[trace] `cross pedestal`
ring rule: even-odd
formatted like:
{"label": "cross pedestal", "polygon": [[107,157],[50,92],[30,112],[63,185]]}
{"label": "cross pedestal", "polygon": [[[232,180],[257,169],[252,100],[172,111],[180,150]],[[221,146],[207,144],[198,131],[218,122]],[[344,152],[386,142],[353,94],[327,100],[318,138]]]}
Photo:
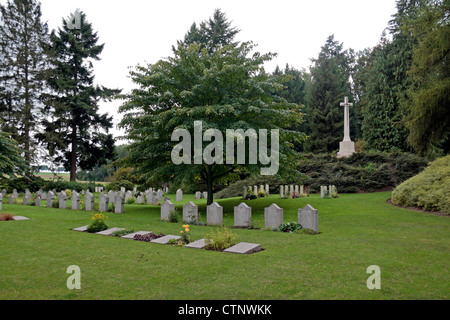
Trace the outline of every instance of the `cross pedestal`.
{"label": "cross pedestal", "polygon": [[355,153],[355,149],[354,142],[351,141],[350,136],[349,110],[349,107],[354,105],[353,104],[348,102],[348,97],[345,97],[344,102],[339,105],[344,107],[344,137],[343,141],[340,142],[340,148],[338,154],[337,152],[337,157],[340,158],[349,156]]}

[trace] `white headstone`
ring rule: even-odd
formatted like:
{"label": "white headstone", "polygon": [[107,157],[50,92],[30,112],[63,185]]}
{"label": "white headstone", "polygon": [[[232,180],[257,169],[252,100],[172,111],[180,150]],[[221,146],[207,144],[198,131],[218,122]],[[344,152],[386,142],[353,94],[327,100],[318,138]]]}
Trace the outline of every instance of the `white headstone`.
{"label": "white headstone", "polygon": [[63,189],[58,195],[59,208],[62,209],[66,209],[67,207],[67,195],[65,191]]}
{"label": "white headstone", "polygon": [[72,198],[71,209],[74,210],[79,210],[80,208],[79,203],[81,198],[80,195],[77,191],[73,191],[72,194]]}
{"label": "white headstone", "polygon": [[49,208],[53,207],[53,203],[54,201],[55,195],[53,191],[49,191],[47,194],[47,207]]}
{"label": "white headstone", "polygon": [[85,200],[85,210],[88,211],[93,211],[94,209],[94,203],[95,199],[92,193],[88,190],[86,191]]}
{"label": "white headstone", "polygon": [[115,197],[114,208],[115,206],[115,213],[124,213],[124,209],[125,199],[124,195],[121,193]]}
{"label": "white headstone", "polygon": [[207,225],[217,225],[222,226],[223,224],[223,207],[218,204],[217,202],[213,202],[212,204],[207,206]]}
{"label": "white headstone", "polygon": [[298,222],[302,227],[304,229],[309,229],[314,231],[317,232],[319,231],[318,218],[318,210],[313,208],[311,205],[307,204],[306,206],[301,209],[298,210]]}
{"label": "white headstone", "polygon": [[109,199],[108,195],[107,195],[102,192],[100,193],[99,204],[99,210],[102,212],[108,212],[109,203]]}
{"label": "white headstone", "polygon": [[183,191],[180,189],[179,188],[176,192],[176,201],[178,202],[183,200]]}
{"label": "white headstone", "polygon": [[161,206],[161,220],[169,221],[169,216],[170,212],[175,210],[175,205],[169,200],[165,200],[163,204]]}
{"label": "white headstone", "polygon": [[278,205],[274,203],[270,206],[265,208],[264,210],[265,228],[277,228],[281,225],[283,224],[283,209],[278,206]]}
{"label": "white headstone", "polygon": [[190,201],[183,206],[183,221],[187,223],[197,223],[198,221],[198,206],[196,205],[191,201]]}
{"label": "white headstone", "polygon": [[252,223],[252,218],[251,214],[252,212],[252,208],[250,207],[245,203],[242,203],[237,206],[234,207],[234,226],[237,227],[250,227]]}

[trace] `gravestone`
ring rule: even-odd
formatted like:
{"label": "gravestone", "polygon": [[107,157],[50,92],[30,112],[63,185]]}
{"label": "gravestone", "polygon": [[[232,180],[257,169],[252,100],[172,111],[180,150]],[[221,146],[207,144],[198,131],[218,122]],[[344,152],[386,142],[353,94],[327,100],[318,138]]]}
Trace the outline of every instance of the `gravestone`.
{"label": "gravestone", "polygon": [[142,194],[141,193],[137,196],[136,203],[138,204],[142,204],[144,202]]}
{"label": "gravestone", "polygon": [[122,236],[122,238],[129,239],[135,239],[133,238],[137,235],[143,236],[147,236],[153,234],[153,232],[149,231],[137,231],[139,232],[135,232]]}
{"label": "gravestone", "polygon": [[224,250],[224,252],[230,253],[245,254],[250,254],[255,253],[261,251],[261,245],[259,244],[249,243],[245,242],[241,242],[229,248]]}
{"label": "gravestone", "polygon": [[284,198],[284,186],[282,185],[280,185],[280,199]]}
{"label": "gravestone", "polygon": [[152,191],[151,194],[151,204],[156,205],[157,205],[158,201],[157,194],[155,191]]}
{"label": "gravestone", "polygon": [[11,204],[14,204],[14,199],[15,199],[14,195],[11,195],[9,198],[9,202],[7,203]]}
{"label": "gravestone", "polygon": [[14,198],[18,198],[18,194],[17,189],[13,189],[13,194]]}
{"label": "gravestone", "polygon": [[2,209],[3,195],[3,193],[0,193],[0,212]]}
{"label": "gravestone", "polygon": [[252,218],[251,214],[253,209],[246,204],[242,203],[237,206],[234,207],[234,226],[237,227],[250,227],[252,223]]}
{"label": "gravestone", "polygon": [[145,200],[147,204],[152,204],[152,194],[150,193],[153,193],[149,190],[146,190],[145,195]]}
{"label": "gravestone", "polygon": [[79,203],[81,198],[79,193],[77,191],[73,191],[72,195],[72,199],[71,208],[73,210],[79,210],[80,208]]}
{"label": "gravestone", "polygon": [[109,202],[114,203],[116,195],[116,193],[112,190],[111,189],[108,193],[108,196]]}
{"label": "gravestone", "polygon": [[192,223],[196,224],[198,221],[198,206],[196,205],[191,201],[190,201],[183,206],[183,221],[187,223]]}
{"label": "gravestone", "polygon": [[201,197],[201,192],[199,191],[198,190],[195,194],[195,199],[200,199]]}
{"label": "gravestone", "polygon": [[163,204],[161,206],[161,220],[169,221],[169,216],[170,212],[175,210],[175,205],[169,200],[165,200]]}
{"label": "gravestone", "polygon": [[270,189],[268,184],[266,184],[265,187],[265,191],[268,197],[270,194]]}
{"label": "gravestone", "polygon": [[297,185],[295,185],[294,190],[295,194],[298,195],[299,193],[299,186]]}
{"label": "gravestone", "polygon": [[94,203],[95,199],[92,193],[88,190],[86,191],[85,200],[85,210],[88,211],[93,211],[94,209]]}
{"label": "gravestone", "polygon": [[265,208],[264,211],[265,228],[277,228],[281,225],[283,224],[283,209],[278,206],[278,205],[274,203],[270,206]]}
{"label": "gravestone", "polygon": [[253,186],[253,191],[256,196],[258,193],[258,189],[256,185]]}
{"label": "gravestone", "polygon": [[126,190],[125,187],[121,187],[120,190],[122,193],[125,193]]}
{"label": "gravestone", "polygon": [[121,192],[120,194],[116,196],[114,204],[115,206],[115,213],[124,213],[124,210],[125,198]]}
{"label": "gravestone", "polygon": [[67,202],[66,204],[67,199],[67,195],[65,191],[63,190],[58,194],[59,208],[62,209],[66,209],[67,207]]}
{"label": "gravestone", "polygon": [[176,201],[178,202],[183,200],[183,191],[180,189],[179,188],[176,192]]}
{"label": "gravestone", "polygon": [[53,191],[49,191],[47,194],[47,206],[48,208],[52,208],[53,207],[53,203],[55,198],[55,195]]}
{"label": "gravestone", "polygon": [[28,205],[28,201],[29,197],[28,199],[27,195],[24,195],[22,204],[24,205]]}
{"label": "gravestone", "polygon": [[161,202],[163,201],[164,191],[163,192],[160,188],[157,192],[156,196],[157,200],[157,202]]}
{"label": "gravestone", "polygon": [[133,197],[133,192],[131,190],[127,190],[129,191],[126,191],[125,196],[125,200],[126,202],[129,198]]}
{"label": "gravestone", "polygon": [[300,185],[300,194],[304,194],[304,186],[302,185]]}
{"label": "gravestone", "polygon": [[99,204],[99,210],[102,212],[108,212],[109,203],[109,199],[108,195],[107,195],[102,192],[100,193]]}
{"label": "gravestone", "polygon": [[321,198],[323,198],[327,196],[328,196],[327,186],[321,186],[320,192],[321,196]]}
{"label": "gravestone", "polygon": [[223,224],[223,207],[218,204],[217,202],[213,202],[212,204],[207,206],[207,225],[215,225],[222,226]]}
{"label": "gravestone", "polygon": [[302,227],[304,229],[309,229],[314,231],[317,232],[319,231],[318,222],[318,210],[313,208],[311,205],[307,204],[306,206],[301,209],[298,209],[298,222]]}
{"label": "gravestone", "polygon": [[184,246],[185,248],[202,249],[206,246],[206,239],[199,239]]}
{"label": "gravestone", "polygon": [[2,189],[2,192],[1,192],[3,195],[4,198],[6,194],[6,189]]}
{"label": "gravestone", "polygon": [[202,194],[203,198],[206,199],[208,198],[208,192],[206,191],[205,190]]}
{"label": "gravestone", "polygon": [[126,230],[123,228],[119,228],[116,227],[112,228],[98,232],[96,232],[96,234],[109,236],[113,235],[114,232],[119,231]]}
{"label": "gravestone", "polygon": [[30,191],[28,190],[30,189],[26,189],[25,192],[26,197],[30,200],[32,199],[32,195]]}
{"label": "gravestone", "polygon": [[167,244],[170,240],[174,239],[177,240],[181,238],[180,236],[171,235],[168,235],[161,237],[150,241],[150,243],[165,244]]}
{"label": "gravestone", "polygon": [[41,200],[42,195],[40,194],[39,193],[36,197],[35,204],[36,207],[40,207],[41,206],[41,202],[42,198]]}
{"label": "gravestone", "polygon": [[247,195],[247,187],[243,187],[243,197],[241,198],[246,199]]}

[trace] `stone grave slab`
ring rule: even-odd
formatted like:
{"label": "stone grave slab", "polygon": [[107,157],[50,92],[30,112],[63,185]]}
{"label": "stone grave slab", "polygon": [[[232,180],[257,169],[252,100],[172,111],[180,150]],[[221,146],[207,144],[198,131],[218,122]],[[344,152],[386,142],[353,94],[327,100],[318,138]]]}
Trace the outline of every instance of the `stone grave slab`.
{"label": "stone grave slab", "polygon": [[110,236],[115,232],[117,231],[126,230],[123,228],[119,228],[115,227],[113,228],[112,228],[102,231],[96,233],[96,234]]}
{"label": "stone grave slab", "polygon": [[18,221],[23,220],[29,220],[29,218],[22,216],[13,216],[14,220]]}
{"label": "stone grave slab", "polygon": [[224,250],[224,252],[242,254],[249,254],[261,251],[261,245],[259,244],[249,243],[245,242],[241,242],[229,248]]}
{"label": "stone grave slab", "polygon": [[148,235],[152,234],[152,232],[150,231],[140,231],[132,233],[125,235],[121,237],[127,239],[131,239],[133,240],[135,235],[147,236]]}
{"label": "stone grave slab", "polygon": [[181,238],[180,236],[171,235],[167,235],[160,238],[155,239],[149,242],[153,243],[162,244],[167,244],[171,239],[175,239],[177,240]]}
{"label": "stone grave slab", "polygon": [[77,228],[72,229],[73,231],[86,232],[87,230],[88,225],[84,225],[86,226],[82,226]]}
{"label": "stone grave slab", "polygon": [[186,248],[203,249],[206,245],[206,239],[201,239],[196,241],[195,241],[188,244],[183,247],[187,247]]}

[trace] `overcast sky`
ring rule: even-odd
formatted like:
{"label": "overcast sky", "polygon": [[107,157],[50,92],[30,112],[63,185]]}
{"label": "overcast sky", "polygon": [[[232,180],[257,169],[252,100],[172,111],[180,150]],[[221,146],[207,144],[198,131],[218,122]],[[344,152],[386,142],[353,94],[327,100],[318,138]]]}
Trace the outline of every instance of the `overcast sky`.
{"label": "overcast sky", "polygon": [[[43,21],[47,22],[50,30],[62,26],[62,18],[66,18],[78,8],[86,14],[87,19],[98,33],[100,43],[106,43],[100,61],[94,63],[96,83],[112,88],[122,88],[124,92],[129,92],[133,86],[128,76],[128,67],[146,63],[155,63],[160,59],[171,55],[171,48],[178,40],[182,39],[193,22],[199,23],[212,16],[214,9],[220,8],[235,27],[241,30],[235,39],[239,41],[252,41],[258,45],[257,50],[262,53],[275,52],[279,56],[265,66],[268,72],[272,72],[276,65],[283,67],[288,64],[298,69],[310,67],[310,58],[317,58],[321,47],[329,35],[334,34],[336,40],[344,43],[344,49],[352,48],[357,51],[377,44],[383,31],[395,12],[395,0],[280,0],[274,1],[254,0],[199,0],[195,1],[171,0],[161,1],[129,0],[125,1],[109,0],[41,0]],[[120,102],[101,103],[101,113],[107,112],[114,117],[115,126],[120,120],[117,110]],[[116,136],[123,134],[115,127],[112,133]]]}

